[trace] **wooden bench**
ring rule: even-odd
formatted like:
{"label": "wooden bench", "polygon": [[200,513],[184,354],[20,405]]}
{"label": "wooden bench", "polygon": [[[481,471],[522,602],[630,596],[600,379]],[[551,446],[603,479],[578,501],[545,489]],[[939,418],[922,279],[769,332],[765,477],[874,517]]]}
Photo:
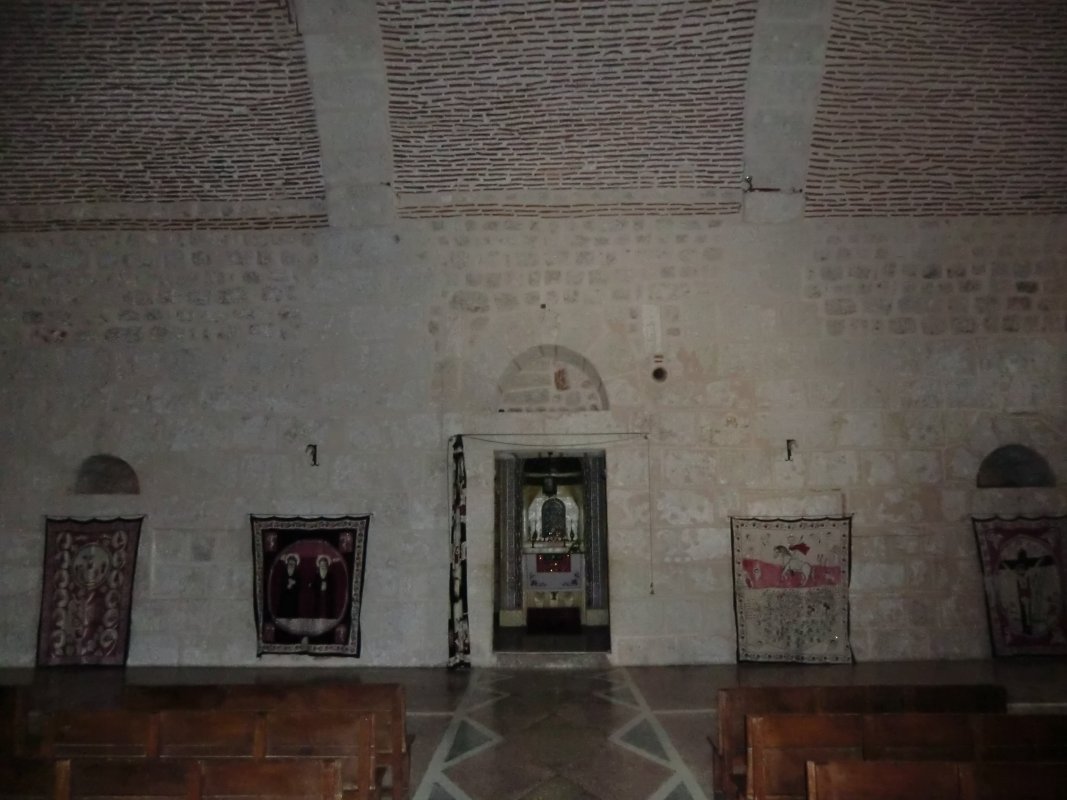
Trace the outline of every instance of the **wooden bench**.
{"label": "wooden bench", "polygon": [[109,709],[56,712],[44,715],[42,721],[42,737],[37,755],[51,759],[75,757],[90,758],[156,758],[159,753],[159,718],[149,713]]}
{"label": "wooden bench", "polygon": [[235,800],[253,797],[286,798],[297,800],[342,800],[341,766],[337,761],[325,760],[266,761],[230,760],[200,761],[201,779],[199,796],[192,800]]}
{"label": "wooden bench", "polygon": [[27,709],[26,704],[26,691],[18,687],[0,687],[0,757],[14,757],[24,754]]}
{"label": "wooden bench", "polygon": [[[805,797],[805,765],[807,761],[825,762],[852,759],[902,761],[988,761],[1004,758],[1007,752],[1016,763],[1060,759],[1067,761],[1067,716],[1039,715],[924,713],[895,713],[891,714],[816,714],[752,715],[748,717],[748,791],[752,800],[799,800]],[[1013,736],[1016,744],[1008,751],[1004,741]]]}
{"label": "wooden bench", "polygon": [[297,759],[336,759],[341,766],[345,796],[351,800],[368,800],[379,796],[374,741],[374,716],[368,713],[356,714],[344,711],[308,712],[197,709],[155,712],[119,710],[67,712],[46,716],[41,755],[48,758],[139,758],[147,760],[199,759],[212,762],[221,759],[247,759],[292,762]]}
{"label": "wooden bench", "polygon": [[1060,800],[1067,794],[1067,761],[1045,762],[990,761],[960,765],[961,799],[966,800]]}
{"label": "wooden bench", "polygon": [[793,713],[877,713],[902,711],[951,712],[1002,712],[1006,710],[1007,696],[1004,687],[988,684],[948,685],[884,685],[764,687],[746,686],[722,688],[717,693],[717,730],[712,742],[713,766],[716,789],[731,799],[746,793],[746,716],[750,714]]}
{"label": "wooden bench", "polygon": [[382,772],[377,784],[389,786],[394,800],[407,800],[410,792],[410,740],[406,731],[406,698],[403,685],[395,683],[368,684],[335,682],[303,684],[241,684],[210,686],[182,685],[126,686],[121,703],[127,709],[151,711],[170,709],[219,709],[272,712],[283,710],[314,713],[342,711],[354,714],[370,713],[374,716],[375,744],[378,765]]}
{"label": "wooden bench", "polygon": [[304,759],[289,762],[221,759],[203,760],[111,759],[55,760],[0,758],[0,800],[231,800],[261,798],[276,800],[342,800],[341,765],[336,760]]}
{"label": "wooden bench", "polygon": [[900,761],[841,761],[824,763],[808,762],[806,766],[808,790],[807,800],[911,800],[1062,800],[1067,786],[1067,762],[986,762]]}
{"label": "wooden bench", "polygon": [[905,797],[911,800],[958,800],[961,796],[958,763],[933,761],[921,762],[899,762],[838,761],[825,763],[807,762],[807,800],[900,800]]}
{"label": "wooden bench", "polygon": [[65,800],[68,784],[69,764],[58,768],[53,760],[41,759],[32,759],[8,756],[0,757],[0,800]]}

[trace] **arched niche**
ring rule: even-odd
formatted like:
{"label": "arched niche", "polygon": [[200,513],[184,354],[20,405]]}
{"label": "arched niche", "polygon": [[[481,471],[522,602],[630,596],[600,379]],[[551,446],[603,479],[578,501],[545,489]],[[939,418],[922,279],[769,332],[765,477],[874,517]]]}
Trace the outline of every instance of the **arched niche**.
{"label": "arched niche", "polygon": [[609,407],[607,392],[595,366],[579,353],[561,345],[539,345],[523,352],[508,365],[498,383],[498,411],[503,412],[561,412],[604,411]]}
{"label": "arched niche", "polygon": [[982,461],[977,474],[976,483],[978,488],[1052,487],[1056,485],[1055,476],[1046,459],[1031,448],[1018,444],[1009,444],[997,448],[988,454]]}
{"label": "arched niche", "polygon": [[108,454],[95,454],[85,459],[79,467],[73,490],[75,494],[140,494],[139,480],[135,471],[124,459]]}

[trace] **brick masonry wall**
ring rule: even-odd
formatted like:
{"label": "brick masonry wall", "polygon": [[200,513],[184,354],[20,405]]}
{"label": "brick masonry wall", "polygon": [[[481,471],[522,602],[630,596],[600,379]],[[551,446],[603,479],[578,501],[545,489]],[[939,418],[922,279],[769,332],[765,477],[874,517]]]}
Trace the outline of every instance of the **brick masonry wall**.
{"label": "brick masonry wall", "polygon": [[12,0],[1,5],[0,105],[0,229],[23,230],[58,228],[305,227],[325,224],[324,191],[314,113],[301,36],[283,0],[165,0],[140,5],[114,0],[74,4],[60,0]]}
{"label": "brick masonry wall", "polygon": [[835,6],[812,142],[806,211],[811,216],[858,216],[1046,213],[1067,211],[1067,178],[1062,155],[1067,146],[1067,12],[1062,5],[1039,0],[934,0],[890,10],[881,0],[838,0]]}
{"label": "brick masonry wall", "polygon": [[378,3],[390,89],[389,110],[399,204],[404,216],[506,212],[512,214],[722,213],[738,211],[738,197],[720,191],[739,187],[745,74],[756,3],[752,0],[687,0],[563,2],[438,2],[434,0],[382,1]]}

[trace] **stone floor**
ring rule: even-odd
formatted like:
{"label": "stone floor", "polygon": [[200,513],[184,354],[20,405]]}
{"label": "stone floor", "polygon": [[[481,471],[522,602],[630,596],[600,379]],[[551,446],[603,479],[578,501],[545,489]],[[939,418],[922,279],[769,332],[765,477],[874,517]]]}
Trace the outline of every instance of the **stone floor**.
{"label": "stone floor", "polygon": [[246,669],[0,670],[0,683],[32,683],[43,706],[57,707],[111,705],[123,683],[226,683],[339,680],[402,682],[407,691],[409,733],[415,736],[412,755],[413,800],[709,800],[712,796],[708,735],[715,726],[714,698],[719,687],[733,685],[840,685],[870,683],[948,683],[993,682],[1005,685],[1012,710],[1067,712],[1067,659],[1005,659],[997,661],[910,662],[815,666],[762,664],[584,669],[479,669],[451,672],[441,669],[316,668],[298,669]]}

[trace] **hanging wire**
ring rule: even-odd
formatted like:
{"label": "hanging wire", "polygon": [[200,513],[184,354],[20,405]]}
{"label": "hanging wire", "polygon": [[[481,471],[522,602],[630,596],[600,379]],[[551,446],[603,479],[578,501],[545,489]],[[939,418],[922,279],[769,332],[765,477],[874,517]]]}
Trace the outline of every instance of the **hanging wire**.
{"label": "hanging wire", "polygon": [[649,436],[645,434],[646,454],[646,472],[648,499],[648,523],[649,545],[649,577],[650,581],[649,594],[654,596],[655,592],[654,585],[655,581],[654,570],[654,516],[652,482],[651,440]]}
{"label": "hanging wire", "polygon": [[[513,440],[517,438],[528,438],[532,437],[549,438],[554,440],[563,437],[581,437],[583,441],[570,444],[553,444],[550,449],[557,450],[579,449],[608,444],[626,442],[641,437],[648,437],[647,432],[596,432],[594,433],[540,433],[518,434],[483,433],[463,434],[464,439],[515,447],[526,447],[535,448],[541,446],[534,442],[518,442]],[[592,441],[584,441],[592,437],[613,437],[599,439]]]}
{"label": "hanging wire", "polygon": [[[576,433],[468,433],[461,434],[466,441],[475,441],[512,447],[547,448],[534,442],[516,442],[515,439],[527,439],[536,437],[553,439],[551,451],[560,451],[581,449],[608,444],[629,442],[639,438],[644,438],[646,453],[646,484],[648,495],[648,547],[649,569],[649,595],[655,595],[654,542],[654,508],[651,451],[651,438],[647,431],[606,431],[608,432]],[[554,441],[563,437],[613,437],[598,440],[569,444],[559,444]]]}

